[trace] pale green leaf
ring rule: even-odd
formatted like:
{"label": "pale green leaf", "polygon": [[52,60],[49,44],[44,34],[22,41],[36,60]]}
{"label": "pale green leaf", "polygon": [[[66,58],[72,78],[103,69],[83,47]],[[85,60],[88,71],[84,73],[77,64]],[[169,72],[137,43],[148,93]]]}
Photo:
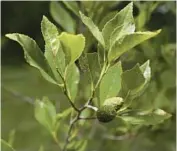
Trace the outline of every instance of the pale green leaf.
{"label": "pale green leaf", "polygon": [[160,109],[155,109],[157,110],[147,111],[138,111],[138,110],[136,111],[132,110],[120,116],[117,117],[119,117],[125,121],[126,122],[131,124],[135,124],[136,126],[136,124],[149,125],[155,125],[161,123],[165,120],[171,117],[171,115]]}
{"label": "pale green leaf", "polygon": [[65,9],[63,7],[60,2],[55,1],[51,1],[53,2],[50,2],[50,11],[51,15],[56,22],[65,30],[68,32],[73,33],[75,33],[76,27],[76,23],[74,19],[70,16],[69,12]]}
{"label": "pale green leaf", "polygon": [[114,106],[114,107],[117,106],[121,106],[122,105],[124,101],[123,102],[123,98],[119,97],[109,97],[111,98],[107,98],[104,102],[103,105]]}
{"label": "pale green leaf", "polygon": [[1,150],[4,151],[15,151],[15,149],[13,149],[13,147],[5,141],[2,139],[1,140]]}
{"label": "pale green leaf", "polygon": [[71,64],[71,65],[67,67],[65,76],[65,80],[66,84],[67,92],[71,100],[74,102],[75,99],[78,91],[78,86],[80,78],[80,75],[78,67],[74,64],[76,63]]}
{"label": "pale green leaf", "polygon": [[70,10],[77,16],[79,16],[79,7],[77,1],[65,1],[63,0],[64,5]]}
{"label": "pale green leaf", "polygon": [[41,29],[45,42],[45,51],[44,55],[46,58],[49,64],[52,69],[52,70],[55,75],[55,77],[61,81],[61,79],[56,69],[58,69],[61,74],[62,75],[63,75],[65,68],[65,56],[60,43],[59,38],[59,34],[56,26],[52,23],[44,16],[43,17],[41,24]]}
{"label": "pale green leaf", "polygon": [[85,38],[82,34],[76,35],[71,34],[64,32],[59,36],[60,41],[62,45],[62,47],[66,57],[66,62],[67,64],[71,64],[73,63],[79,58],[83,51],[85,46]]}
{"label": "pale green leaf", "polygon": [[22,34],[12,33],[14,34],[8,34],[5,36],[12,40],[17,41],[23,48],[26,61],[32,66],[40,70],[41,73],[44,78],[50,82],[56,84],[57,84],[61,81],[57,81],[57,80],[54,75],[49,65],[42,52],[34,40],[27,36]]}
{"label": "pale green leaf", "polygon": [[95,25],[91,19],[80,12],[81,19],[84,24],[88,27],[90,31],[93,35],[103,47],[104,49],[105,45],[104,39],[102,34],[99,30],[97,26]]}
{"label": "pale green leaf", "polygon": [[[127,6],[114,16],[114,18],[113,18],[106,23],[102,31],[105,42],[106,48],[106,50],[108,50],[110,46],[110,39],[115,40],[117,39],[110,38],[112,34],[115,35],[111,37],[113,37],[114,37],[118,36],[118,40],[122,35],[133,33],[135,29],[134,21],[132,12],[133,10],[133,4],[131,1],[131,3],[127,5]],[[120,28],[121,26],[121,30]],[[119,34],[120,32],[120,36]],[[113,41],[112,43],[114,43]]]}
{"label": "pale green leaf", "polygon": [[146,83],[150,81],[151,75],[150,61],[149,60],[147,61],[142,65],[141,65],[140,69],[143,74],[143,75],[145,79],[145,81]]}
{"label": "pale green leaf", "polygon": [[108,69],[108,70],[101,81],[99,88],[99,99],[101,104],[107,99],[113,97],[117,96],[117,95],[121,88],[121,78],[122,70],[121,63],[119,62],[117,63]]}
{"label": "pale green leaf", "polygon": [[110,51],[109,49],[108,55],[108,58],[109,62],[113,61],[120,57],[122,54],[139,44],[146,40],[151,38],[155,36],[160,33],[161,30],[157,30],[159,31],[151,32],[136,32],[125,36],[125,37],[120,43],[119,39],[112,47]]}
{"label": "pale green leaf", "polygon": [[55,128],[56,120],[56,110],[54,105],[50,102],[48,98],[44,97],[43,98],[42,100],[36,99],[35,104],[35,117],[38,122],[51,132],[53,132],[54,128]]}

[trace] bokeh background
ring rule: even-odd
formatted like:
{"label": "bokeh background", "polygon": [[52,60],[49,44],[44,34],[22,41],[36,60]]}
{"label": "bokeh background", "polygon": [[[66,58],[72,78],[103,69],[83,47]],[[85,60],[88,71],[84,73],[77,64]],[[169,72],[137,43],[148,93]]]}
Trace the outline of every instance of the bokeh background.
{"label": "bokeh background", "polygon": [[[45,81],[37,70],[29,66],[25,61],[22,48],[16,43],[5,38],[5,34],[10,33],[22,33],[28,35],[36,40],[41,49],[44,50],[44,41],[41,34],[40,25],[43,15],[47,16],[61,31],[67,31],[73,33],[80,33],[84,32],[88,43],[86,51],[91,52],[96,51],[96,47],[94,39],[87,29],[85,29],[77,15],[70,10],[64,2],[33,1],[25,2],[1,1],[1,79],[1,111],[2,115],[1,122],[1,133],[3,139],[12,143],[14,148],[18,151],[37,151],[42,144],[46,151],[51,150],[55,150],[56,146],[52,139],[42,126],[38,124],[34,117],[34,108],[33,103],[36,98],[42,98],[42,96],[47,96],[56,103],[56,107],[62,110],[68,107],[67,101],[60,89]],[[150,58],[152,71],[152,79],[147,91],[134,105],[143,108],[147,108],[150,106],[161,108],[172,114],[172,118],[163,123],[156,126],[143,127],[125,130],[113,128],[114,123],[110,126],[105,126],[103,130],[99,128],[99,124],[95,122],[90,123],[95,128],[90,131],[82,131],[85,135],[89,135],[89,140],[86,150],[91,151],[105,151],[109,150],[114,151],[176,151],[176,105],[175,101],[176,97],[176,1],[152,2],[139,2],[134,2],[134,14],[136,25],[136,30],[141,31],[162,29],[162,32],[156,37],[136,47],[121,57],[122,64],[124,69],[130,69],[137,63],[141,64]],[[77,2],[78,8],[85,12],[89,17],[90,15],[101,30],[105,22],[103,18],[107,18],[127,5],[129,1],[105,2],[83,2]],[[130,134],[134,134],[122,139],[107,137],[113,133],[119,135]],[[64,132],[65,126],[60,132]]]}

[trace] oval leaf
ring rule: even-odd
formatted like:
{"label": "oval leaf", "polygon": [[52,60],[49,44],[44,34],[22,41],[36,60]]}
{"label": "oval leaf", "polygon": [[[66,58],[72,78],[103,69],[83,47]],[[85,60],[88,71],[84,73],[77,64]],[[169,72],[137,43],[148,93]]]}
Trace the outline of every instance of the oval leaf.
{"label": "oval leaf", "polygon": [[[111,37],[112,34],[116,35],[120,35],[119,38],[120,36],[121,38],[121,34],[123,34],[128,34],[129,32],[129,34],[134,32],[135,28],[133,16],[133,4],[132,2],[129,4],[123,9],[119,12],[110,20],[106,23],[102,31],[103,36],[105,41],[106,49],[107,50],[108,50],[110,46],[110,41],[112,40],[116,40],[112,38]],[[117,31],[117,27],[120,27],[121,25],[121,30],[119,28]],[[115,37],[114,35],[113,37]]]}
{"label": "oval leaf", "polygon": [[79,7],[77,1],[63,1],[64,5],[70,10],[77,16],[79,16]]}
{"label": "oval leaf", "polygon": [[57,84],[61,82],[59,81],[57,81],[49,65],[42,52],[34,40],[27,36],[22,34],[12,33],[14,34],[6,34],[6,38],[7,37],[12,40],[17,41],[23,48],[26,61],[32,66],[38,69],[40,69],[39,70],[44,78],[48,81],[52,83]]}
{"label": "oval leaf", "polygon": [[104,101],[109,98],[117,96],[117,95],[121,88],[121,79],[122,69],[121,64],[119,61],[118,63],[109,68],[106,74],[104,75],[102,80],[101,81],[99,88],[99,96],[100,102],[102,105],[103,101]]}
{"label": "oval leaf", "polygon": [[63,50],[66,56],[66,62],[67,64],[71,64],[73,63],[79,58],[83,51],[85,46],[85,38],[82,34],[76,35],[71,34],[64,32],[59,36],[59,40],[60,39],[62,46]]}
{"label": "oval leaf", "polygon": [[102,34],[99,30],[98,28],[89,17],[87,17],[83,14],[80,12],[81,19],[84,24],[88,27],[90,31],[93,35],[103,47],[104,49],[105,45],[104,39]]}
{"label": "oval leaf", "polygon": [[74,64],[76,63],[72,64],[69,66],[68,67],[66,70],[65,79],[66,84],[67,92],[71,100],[74,102],[75,99],[78,91],[78,86],[80,78],[80,75],[78,67]]}
{"label": "oval leaf", "polygon": [[157,30],[159,31],[151,32],[136,32],[125,36],[125,37],[121,43],[119,40],[115,42],[115,43],[111,49],[108,53],[108,61],[110,62],[115,60],[121,56],[122,54],[139,44],[146,40],[151,38],[155,36],[160,33],[161,30]]}
{"label": "oval leaf", "polygon": [[49,63],[49,64],[52,69],[52,70],[55,75],[55,77],[61,81],[61,78],[58,73],[56,69],[57,68],[61,74],[62,75],[63,75],[65,68],[65,56],[63,51],[58,37],[59,35],[58,31],[56,26],[49,21],[44,15],[41,24],[41,29],[45,42],[45,51],[44,55]]}
{"label": "oval leaf", "polygon": [[76,28],[76,24],[75,20],[71,17],[68,11],[64,9],[60,2],[54,1],[53,0],[50,4],[50,11],[51,15],[56,22],[65,30],[68,32],[73,33],[75,33]]}
{"label": "oval leaf", "polygon": [[48,98],[44,97],[43,98],[42,100],[37,99],[35,102],[35,117],[38,122],[51,132],[53,132],[54,128],[55,128],[56,120],[56,110],[54,105],[50,102]]}
{"label": "oval leaf", "polygon": [[133,124],[151,125],[155,125],[158,124],[171,117],[171,115],[160,109],[155,109],[157,110],[149,111],[130,111],[127,113],[121,116],[118,116],[122,119],[128,123]]}

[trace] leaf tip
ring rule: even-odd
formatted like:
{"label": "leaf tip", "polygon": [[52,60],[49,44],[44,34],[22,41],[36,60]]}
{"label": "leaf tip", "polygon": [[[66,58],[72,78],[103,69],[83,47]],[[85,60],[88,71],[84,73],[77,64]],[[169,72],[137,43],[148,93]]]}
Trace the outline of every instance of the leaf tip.
{"label": "leaf tip", "polygon": [[5,34],[5,37],[10,38],[12,34]]}
{"label": "leaf tip", "polygon": [[160,29],[155,32],[158,34],[163,30],[161,29]]}

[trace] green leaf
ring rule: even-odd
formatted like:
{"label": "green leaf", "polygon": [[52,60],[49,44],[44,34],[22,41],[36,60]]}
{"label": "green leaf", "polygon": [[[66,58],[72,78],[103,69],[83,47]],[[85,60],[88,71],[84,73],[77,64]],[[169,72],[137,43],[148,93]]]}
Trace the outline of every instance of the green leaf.
{"label": "green leaf", "polygon": [[35,104],[35,117],[37,121],[52,133],[54,131],[56,122],[56,111],[55,106],[51,103],[47,97],[43,97],[43,99],[42,100],[36,99]]}
{"label": "green leaf", "polygon": [[102,20],[100,21],[99,26],[100,29],[103,29],[104,25],[110,20],[115,17],[115,16],[117,13],[117,11],[112,11],[114,12],[108,12]]}
{"label": "green leaf", "polygon": [[61,81],[57,81],[49,65],[42,52],[34,40],[27,36],[22,34],[15,33],[11,34],[6,34],[6,38],[7,37],[12,40],[17,41],[23,48],[26,61],[32,66],[38,69],[40,69],[39,70],[44,78],[48,81],[54,84],[55,84],[59,85],[57,84]]}
{"label": "green leaf", "polygon": [[106,99],[117,96],[117,95],[121,88],[121,77],[122,71],[121,62],[119,62],[117,63],[108,69],[108,70],[101,81],[99,88],[99,96],[100,104],[102,104]]}
{"label": "green leaf", "polygon": [[78,67],[74,64],[76,63],[71,64],[71,65],[67,67],[65,76],[65,80],[66,84],[67,92],[69,95],[70,99],[74,102],[75,99],[78,91],[78,86],[80,78],[80,75]]}
{"label": "green leaf", "polygon": [[64,6],[60,5],[62,4],[56,1],[52,1],[51,3],[50,1],[50,11],[51,15],[56,22],[65,30],[68,32],[73,33],[75,33],[76,29],[76,23],[74,19],[70,16],[69,12],[65,9],[62,7]]}
{"label": "green leaf", "polygon": [[57,120],[61,120],[62,118],[62,120],[66,118],[72,111],[72,110],[71,106],[70,108],[66,109],[61,113],[58,113],[56,116]]}
{"label": "green leaf", "polygon": [[101,70],[98,58],[98,53],[94,52],[96,53],[87,53],[88,62],[90,71],[91,72],[92,82],[94,86],[95,86],[99,78]]}
{"label": "green leaf", "polygon": [[155,109],[157,110],[147,111],[140,111],[132,110],[120,116],[117,117],[119,117],[124,120],[124,121],[130,123],[130,124],[134,124],[151,125],[155,125],[161,123],[165,120],[171,117],[171,115],[160,109]]}
{"label": "green leaf", "polygon": [[92,76],[91,74],[88,60],[87,53],[83,53],[79,59],[79,65],[81,69],[81,73],[80,86],[80,90],[79,90],[83,98],[87,99],[86,100],[90,99],[90,98],[92,94],[93,87]]}
{"label": "green leaf", "polygon": [[128,94],[129,90],[131,94],[129,95],[136,96],[137,96],[137,93],[139,89],[137,88],[139,88],[144,84],[145,80],[145,79],[142,73],[138,64],[136,66],[131,69],[126,71],[122,73],[121,78],[122,79],[121,84],[121,95],[124,99],[125,97]]}
{"label": "green leaf", "polygon": [[[106,50],[108,50],[110,46],[110,42],[113,40],[117,40],[112,38],[114,37],[118,36],[118,39],[123,35],[129,34],[134,32],[135,28],[133,16],[132,12],[133,10],[133,4],[131,1],[131,3],[127,5],[127,6],[114,16],[114,18],[113,18],[106,23],[102,31],[105,42],[106,48]],[[111,35],[113,34],[114,36]],[[114,43],[113,41],[112,43]]]}
{"label": "green leaf", "polygon": [[61,40],[62,47],[66,57],[66,64],[71,64],[73,63],[79,58],[83,51],[85,46],[85,38],[82,34],[76,35],[71,34],[64,32],[59,36],[60,42]]}
{"label": "green leaf", "polygon": [[154,32],[136,32],[125,36],[125,38],[120,42],[119,40],[113,45],[111,49],[108,53],[108,61],[110,62],[115,60],[121,56],[122,54],[139,44],[146,40],[151,38],[155,36],[160,33],[161,30],[158,30]]}
{"label": "green leaf", "polygon": [[1,139],[1,147],[2,151],[15,151],[15,149],[13,149],[11,145],[6,142],[5,140]]}
{"label": "green leaf", "polygon": [[55,75],[56,79],[59,79],[61,82],[61,78],[58,73],[56,69],[57,68],[61,74],[62,75],[64,74],[65,66],[65,56],[60,43],[59,38],[59,34],[56,26],[49,21],[44,15],[41,24],[41,29],[45,42],[45,52],[44,54],[46,58],[49,63],[50,67],[51,67],[53,72]]}
{"label": "green leaf", "polygon": [[81,19],[84,24],[88,27],[90,31],[93,35],[103,47],[104,49],[105,45],[104,39],[102,34],[99,30],[98,28],[89,17],[87,17],[83,14],[80,12]]}
{"label": "green leaf", "polygon": [[150,65],[150,61],[149,60],[147,61],[142,65],[141,65],[140,69],[145,79],[145,83],[149,82],[151,77],[151,70]]}
{"label": "green leaf", "polygon": [[70,10],[77,16],[79,16],[79,7],[77,1],[63,1],[64,5]]}
{"label": "green leaf", "polygon": [[124,98],[124,107],[122,108],[126,108],[131,105],[133,99],[134,99],[141,95],[146,89],[149,83],[151,76],[151,69],[149,65],[149,60],[142,65],[140,67],[138,63],[135,67],[122,73],[121,78],[121,90],[119,94],[121,96]]}

